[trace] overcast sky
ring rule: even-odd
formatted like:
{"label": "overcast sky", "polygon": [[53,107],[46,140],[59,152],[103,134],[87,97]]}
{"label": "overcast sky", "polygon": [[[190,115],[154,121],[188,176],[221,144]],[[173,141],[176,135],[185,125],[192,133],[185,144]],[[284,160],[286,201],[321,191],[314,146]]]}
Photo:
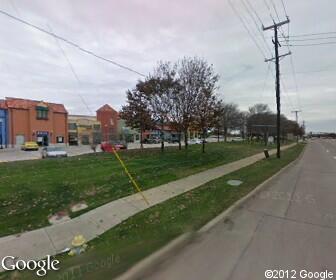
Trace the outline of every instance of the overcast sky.
{"label": "overcast sky", "polygon": [[[130,67],[147,75],[160,59],[174,61],[185,56],[199,56],[207,59],[221,76],[219,94],[226,102],[235,102],[244,110],[256,103],[267,103],[275,111],[274,72],[274,63],[270,74],[263,56],[226,0],[172,0],[168,1],[154,0],[102,0],[98,1],[82,0],[60,0],[56,1],[36,0],[0,0],[0,9],[60,35],[100,55]],[[135,85],[140,76],[88,55],[69,45],[0,14],[0,99],[6,96],[37,99],[51,102],[64,103],[70,114],[90,114],[106,103],[119,110],[125,101],[125,91]],[[295,118],[291,110],[299,109],[303,111],[300,115],[300,121],[305,120],[309,131],[336,131],[336,125],[336,78],[336,45],[308,47],[292,47],[292,57],[297,79],[298,90],[297,92],[290,58],[286,57],[281,62],[282,77],[286,92],[282,92],[282,111],[290,118]],[[332,0],[283,0],[291,21],[289,31],[291,35],[310,33],[336,31],[336,2]],[[250,29],[269,58],[271,54],[241,0],[232,0],[239,14],[248,22]],[[249,0],[265,25],[273,24],[270,14],[264,0]],[[285,20],[285,13],[280,0],[274,0],[280,20]],[[77,82],[61,49],[62,48],[74,68],[79,80]],[[268,31],[264,33],[268,44],[272,49],[272,32]],[[279,52],[285,53],[289,50],[284,45]],[[272,10],[271,0],[266,1]],[[284,25],[283,32],[287,34],[288,30]],[[89,111],[82,99],[90,106]],[[275,19],[275,11],[271,10]]]}

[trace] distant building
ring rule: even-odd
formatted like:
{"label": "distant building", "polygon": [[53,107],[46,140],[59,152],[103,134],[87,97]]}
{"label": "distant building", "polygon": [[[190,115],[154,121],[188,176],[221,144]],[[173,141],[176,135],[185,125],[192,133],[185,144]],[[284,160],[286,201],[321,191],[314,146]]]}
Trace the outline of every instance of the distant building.
{"label": "distant building", "polygon": [[6,146],[19,147],[24,143],[28,141],[36,141],[39,145],[60,144],[67,144],[68,132],[67,130],[68,124],[67,125],[68,114],[63,104],[50,103],[41,101],[7,97],[5,100],[0,100],[0,130],[1,140]]}
{"label": "distant building", "polygon": [[101,134],[101,124],[95,116],[77,115],[68,115],[68,123],[69,145],[85,145],[100,144],[102,135]]}
{"label": "distant building", "polygon": [[118,139],[121,140],[125,141],[129,143],[130,142],[134,143],[136,142],[140,142],[140,134],[138,130],[134,129],[131,128],[126,125],[126,121],[122,119],[119,119],[118,122]]}
{"label": "distant building", "polygon": [[105,105],[98,109],[96,113],[97,113],[97,120],[101,122],[102,141],[106,141],[117,140],[118,138],[118,125],[119,115],[117,111],[113,109],[110,105],[106,104]]}

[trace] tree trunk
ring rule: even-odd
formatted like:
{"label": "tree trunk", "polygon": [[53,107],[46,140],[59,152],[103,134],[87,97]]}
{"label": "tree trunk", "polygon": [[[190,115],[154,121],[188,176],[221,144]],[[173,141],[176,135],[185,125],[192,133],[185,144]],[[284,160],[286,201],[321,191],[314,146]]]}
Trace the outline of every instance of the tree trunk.
{"label": "tree trunk", "polygon": [[184,131],[184,135],[185,149],[188,149],[188,131]]}
{"label": "tree trunk", "polygon": [[181,130],[179,133],[179,137],[178,135],[179,139],[178,138],[179,145],[179,150],[183,149],[182,148],[181,145]]}
{"label": "tree trunk", "polygon": [[219,144],[220,138],[220,130],[218,127],[217,132],[217,141]]}
{"label": "tree trunk", "polygon": [[160,135],[161,133],[160,137],[161,135],[161,152],[165,151],[164,150],[164,135],[163,128],[164,130],[164,125],[162,122],[161,129]]}
{"label": "tree trunk", "polygon": [[143,149],[143,130],[144,129],[140,128],[140,148]]}
{"label": "tree trunk", "polygon": [[203,134],[202,149],[202,153],[205,153],[205,138],[206,134],[205,136],[206,132],[205,134],[205,129],[203,129]]}
{"label": "tree trunk", "polygon": [[224,136],[224,140],[226,144],[227,140],[227,129],[225,126],[224,130],[224,134],[226,134]]}

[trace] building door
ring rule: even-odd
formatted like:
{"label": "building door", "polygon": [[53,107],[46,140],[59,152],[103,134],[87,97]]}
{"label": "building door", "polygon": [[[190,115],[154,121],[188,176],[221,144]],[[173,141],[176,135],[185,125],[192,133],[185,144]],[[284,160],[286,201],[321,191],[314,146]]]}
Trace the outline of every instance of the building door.
{"label": "building door", "polygon": [[25,143],[25,139],[24,135],[16,135],[16,145],[19,146],[23,145]]}
{"label": "building door", "polygon": [[49,133],[46,131],[37,131],[36,136],[37,134],[37,141],[38,145],[43,146],[48,146],[49,144]]}
{"label": "building door", "polygon": [[49,142],[48,135],[44,135],[43,138],[42,146],[48,146],[49,144]]}

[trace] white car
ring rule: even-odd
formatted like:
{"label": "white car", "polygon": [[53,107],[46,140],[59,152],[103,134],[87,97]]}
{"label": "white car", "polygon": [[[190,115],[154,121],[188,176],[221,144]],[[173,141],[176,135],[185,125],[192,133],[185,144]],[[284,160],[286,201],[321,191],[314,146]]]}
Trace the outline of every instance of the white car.
{"label": "white car", "polygon": [[68,154],[62,147],[58,147],[48,146],[49,147],[44,147],[42,150],[42,158],[50,158],[63,157],[67,157],[68,155]]}
{"label": "white car", "polygon": [[231,142],[242,142],[244,139],[240,137],[233,137],[232,139],[231,137]]}
{"label": "white car", "polygon": [[200,139],[192,139],[187,143],[190,144],[202,144],[202,140]]}

